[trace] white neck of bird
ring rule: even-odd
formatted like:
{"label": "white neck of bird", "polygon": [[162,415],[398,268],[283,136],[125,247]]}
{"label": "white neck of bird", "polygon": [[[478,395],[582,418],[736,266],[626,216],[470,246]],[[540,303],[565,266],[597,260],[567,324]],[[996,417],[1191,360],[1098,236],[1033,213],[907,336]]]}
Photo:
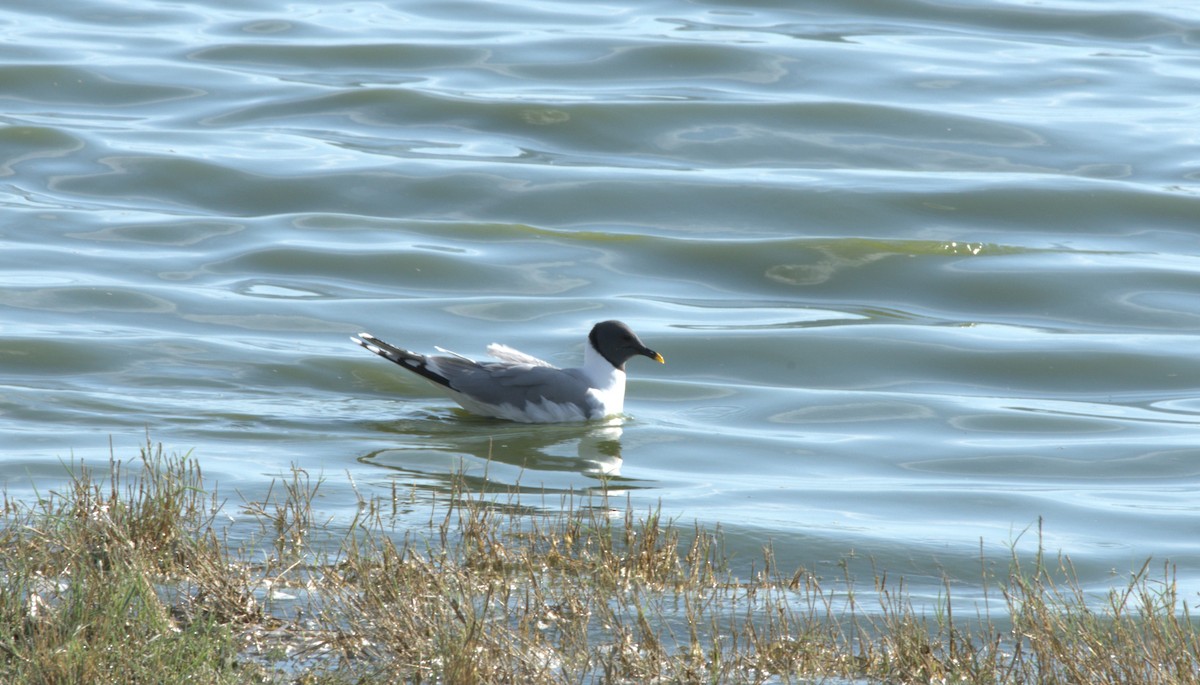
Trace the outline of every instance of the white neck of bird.
{"label": "white neck of bird", "polygon": [[591,380],[593,387],[604,389],[615,389],[619,386],[623,392],[626,376],[625,372],[616,368],[598,352],[594,349],[589,340],[585,345],[583,370],[586,376]]}

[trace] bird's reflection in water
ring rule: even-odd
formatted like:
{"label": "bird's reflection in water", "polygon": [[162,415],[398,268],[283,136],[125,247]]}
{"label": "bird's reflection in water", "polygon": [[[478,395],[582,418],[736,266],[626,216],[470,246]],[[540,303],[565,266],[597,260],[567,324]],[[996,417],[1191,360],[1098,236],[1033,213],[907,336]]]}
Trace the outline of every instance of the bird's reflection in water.
{"label": "bird's reflection in water", "polygon": [[448,492],[464,486],[475,492],[539,492],[544,494],[594,492],[611,494],[646,486],[622,476],[621,438],[624,431],[622,418],[614,418],[602,423],[533,425],[504,423],[462,415],[448,421],[412,421],[393,424],[387,428],[406,437],[400,444],[364,455],[360,460],[410,478],[414,485]]}

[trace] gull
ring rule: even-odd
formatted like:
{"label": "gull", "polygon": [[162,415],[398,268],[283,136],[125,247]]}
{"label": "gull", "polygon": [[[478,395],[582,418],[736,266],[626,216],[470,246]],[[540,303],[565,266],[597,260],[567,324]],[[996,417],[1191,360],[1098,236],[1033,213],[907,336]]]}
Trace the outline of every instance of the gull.
{"label": "gull", "polygon": [[664,364],[662,355],[645,346],[627,325],[619,321],[611,320],[594,324],[585,346],[583,367],[559,369],[545,361],[503,345],[493,343],[487,347],[488,354],[498,361],[479,362],[439,347],[440,355],[424,355],[399,348],[364,332],[350,339],[368,350],[424,378],[468,411],[480,415],[527,423],[551,423],[601,419],[623,412],[626,380],[625,363],[634,356],[642,355]]}

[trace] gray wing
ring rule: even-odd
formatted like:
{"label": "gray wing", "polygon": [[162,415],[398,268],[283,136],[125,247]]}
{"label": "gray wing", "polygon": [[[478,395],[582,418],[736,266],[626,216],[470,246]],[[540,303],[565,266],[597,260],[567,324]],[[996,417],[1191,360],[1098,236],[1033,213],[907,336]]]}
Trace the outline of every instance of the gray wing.
{"label": "gray wing", "polygon": [[589,385],[575,369],[564,370],[548,366],[522,363],[479,363],[459,357],[446,357],[438,356],[427,359],[447,381],[447,386],[478,401],[493,405],[510,404],[519,408],[531,403],[546,401],[562,404],[576,404],[586,415],[590,408]]}

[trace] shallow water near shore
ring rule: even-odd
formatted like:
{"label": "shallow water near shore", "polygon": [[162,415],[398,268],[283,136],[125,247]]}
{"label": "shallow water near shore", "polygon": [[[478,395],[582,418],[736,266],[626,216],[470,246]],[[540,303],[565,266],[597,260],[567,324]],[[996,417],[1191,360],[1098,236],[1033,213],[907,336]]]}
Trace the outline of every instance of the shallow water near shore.
{"label": "shallow water near shore", "polygon": [[[294,465],[327,478],[318,507],[335,518],[351,515],[361,493],[443,493],[449,474],[463,468],[483,488],[554,494],[604,489],[676,520],[723,527],[731,553],[750,562],[770,543],[780,563],[832,569],[848,554],[909,578],[914,593],[937,597],[946,577],[970,589],[981,567],[1035,546],[1039,519],[1047,549],[1070,554],[1086,587],[1120,585],[1148,557],[1177,563],[1182,594],[1200,592],[1200,335],[1200,148],[1195,137],[1200,15],[1183,3],[709,3],[198,3],[100,2],[60,6],[19,1],[0,8],[0,387],[0,480],[10,497],[29,497],[61,480],[64,462],[132,458],[145,436],[195,456],[222,489],[261,493]],[[605,318],[624,319],[668,364],[633,359],[623,423],[527,426],[467,416],[418,380],[348,341],[361,330],[421,352],[440,346],[474,356],[498,341],[564,366],[578,363],[588,327]]]}

